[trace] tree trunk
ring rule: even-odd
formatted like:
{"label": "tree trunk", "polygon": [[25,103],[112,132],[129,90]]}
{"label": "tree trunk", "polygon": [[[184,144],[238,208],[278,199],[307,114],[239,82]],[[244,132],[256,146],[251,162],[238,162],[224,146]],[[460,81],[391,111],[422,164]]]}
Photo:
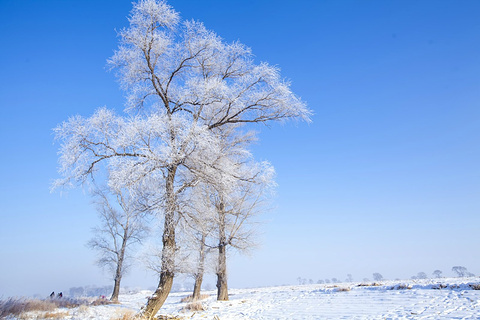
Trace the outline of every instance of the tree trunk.
{"label": "tree trunk", "polygon": [[114,287],[112,295],[110,299],[113,302],[118,302],[118,298],[120,289],[120,285],[123,274],[123,266],[128,236],[128,227],[124,229],[124,233],[122,242],[122,246],[119,253],[118,258],[116,271],[114,281]]}
{"label": "tree trunk", "polygon": [[192,297],[193,301],[199,300],[200,299],[201,291],[201,287],[203,280],[203,273],[199,273],[195,274],[195,280],[193,293]]}
{"label": "tree trunk", "polygon": [[175,201],[174,182],[176,167],[169,168],[166,184],[166,206],[164,226],[163,236],[162,240],[163,244],[161,261],[162,261],[159,284],[153,296],[148,299],[146,306],[143,307],[140,314],[140,318],[149,320],[153,319],[167,298],[171,290],[174,277],[175,255],[176,251],[175,232]]}
{"label": "tree trunk", "polygon": [[225,245],[221,245],[219,248],[219,264],[217,274],[217,300],[222,301],[227,301],[229,300],[228,293],[227,276],[226,263],[226,250]]}
{"label": "tree trunk", "polygon": [[160,279],[158,287],[152,297],[149,298],[145,307],[143,307],[139,318],[143,319],[152,320],[160,309],[167,298],[171,290],[173,282],[174,276],[173,272],[162,271],[160,275]]}
{"label": "tree trunk", "polygon": [[204,271],[205,257],[205,238],[206,238],[205,234],[202,234],[202,237],[200,245],[199,258],[199,263],[197,272],[195,275],[195,281],[193,293],[192,298],[194,301],[200,299],[201,287],[203,280]]}
{"label": "tree trunk", "polygon": [[118,299],[120,287],[121,276],[116,275],[115,279],[114,280],[114,287],[112,295],[110,299],[112,302],[117,303],[118,303]]}
{"label": "tree trunk", "polygon": [[229,301],[228,294],[227,278],[226,257],[226,245],[225,222],[225,210],[223,202],[221,202],[218,208],[219,220],[219,244],[218,248],[219,252],[218,260],[217,275],[217,300],[222,301]]}

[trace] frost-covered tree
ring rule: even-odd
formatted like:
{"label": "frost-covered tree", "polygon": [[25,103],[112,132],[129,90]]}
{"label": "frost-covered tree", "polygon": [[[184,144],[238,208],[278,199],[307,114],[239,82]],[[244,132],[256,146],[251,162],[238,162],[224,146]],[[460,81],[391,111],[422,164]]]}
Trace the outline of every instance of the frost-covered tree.
{"label": "frost-covered tree", "polygon": [[218,130],[228,126],[237,129],[243,124],[264,123],[290,118],[309,119],[310,113],[305,104],[290,90],[289,83],[281,79],[278,68],[263,63],[255,63],[250,49],[238,42],[228,44],[198,21],[181,21],[177,12],[162,0],[141,0],[134,4],[129,18],[130,26],[120,31],[120,44],[113,57],[109,60],[110,67],[117,70],[122,87],[127,93],[126,115],[120,116],[105,108],[99,110],[90,118],[74,117],[56,128],[56,136],[62,143],[60,154],[60,173],[65,177],[56,182],[57,186],[86,181],[90,176],[95,176],[103,166],[109,168],[108,184],[116,188],[135,185],[148,186],[155,191],[157,216],[163,220],[162,253],[159,283],[155,292],[142,310],[142,316],[151,320],[163,304],[172,287],[177,249],[176,234],[179,200],[187,190],[198,183],[199,176],[214,176],[217,171],[223,169],[214,163],[220,153]]}
{"label": "frost-covered tree", "polygon": [[416,277],[418,279],[427,279],[428,277],[426,273],[424,272],[419,272]]}
{"label": "frost-covered tree", "polygon": [[347,274],[346,282],[353,282],[353,276],[351,274]]}
{"label": "frost-covered tree", "polygon": [[198,249],[198,258],[197,263],[198,261],[197,267],[193,275],[195,280],[194,287],[192,295],[193,300],[199,300],[201,295],[201,289],[203,281],[205,270],[205,262],[208,251],[208,249],[206,246],[206,241],[207,233],[199,233],[200,237],[197,241]]}
{"label": "frost-covered tree", "polygon": [[114,278],[114,285],[111,297],[111,301],[117,302],[120,289],[121,279],[127,270],[130,263],[129,249],[134,245],[139,243],[146,235],[148,229],[145,223],[146,210],[141,204],[140,199],[134,198],[125,190],[99,189],[98,187],[94,192],[95,201],[101,222],[101,226],[94,229],[94,236],[88,243],[89,247],[99,252],[100,258],[96,261],[99,266],[108,268],[113,274]]}
{"label": "frost-covered tree", "polygon": [[[216,160],[216,164],[224,169],[218,171],[214,177],[199,177],[198,184],[192,189],[182,210],[181,210],[185,224],[196,236],[190,240],[198,249],[198,254],[193,273],[196,278],[193,297],[198,297],[205,266],[204,261],[207,252],[216,251],[217,257],[216,272],[217,278],[217,299],[222,300],[228,300],[227,269],[227,250],[234,249],[244,252],[250,250],[255,245],[255,222],[253,218],[264,209],[269,190],[275,185],[273,181],[274,170],[268,162],[258,163],[253,162],[250,153],[244,148],[251,138],[250,134],[235,135],[222,129],[221,133],[222,139],[222,156]],[[191,265],[182,261],[183,265]]]}
{"label": "frost-covered tree", "polygon": [[207,258],[211,252],[211,248],[207,247],[207,241],[208,233],[194,232],[188,229],[188,233],[180,232],[180,237],[177,238],[178,252],[177,271],[188,276],[192,276],[194,280],[192,298],[194,300],[199,300],[201,296],[201,291],[204,275],[209,269],[213,270],[214,266],[213,262],[207,263]]}
{"label": "frost-covered tree", "polygon": [[255,229],[252,223],[252,219],[264,209],[264,203],[265,193],[273,182],[274,169],[267,163],[263,163],[261,166],[249,167],[248,171],[242,170],[245,180],[239,181],[231,192],[228,194],[221,190],[214,199],[214,204],[217,211],[218,241],[217,250],[218,248],[217,283],[217,300],[228,300],[227,269],[227,249],[232,248],[242,252],[249,251],[255,244]]}
{"label": "frost-covered tree", "polygon": [[201,289],[204,275],[209,267],[213,270],[213,263],[207,263],[207,257],[212,252],[212,248],[209,243],[213,233],[216,228],[214,221],[215,212],[210,203],[209,197],[210,195],[209,190],[204,183],[198,183],[192,190],[187,198],[189,200],[184,202],[181,209],[182,217],[180,223],[180,227],[183,231],[179,240],[179,247],[180,255],[178,264],[180,272],[192,275],[194,279],[194,287],[192,297],[193,301],[200,299]]}
{"label": "frost-covered tree", "polygon": [[[230,170],[230,174],[234,171],[236,176],[241,177],[241,179],[236,179],[234,184],[228,186],[215,184],[210,186],[210,193],[209,197],[212,206],[215,210],[216,214],[214,221],[216,228],[216,247],[218,255],[218,261],[216,270],[217,280],[217,300],[228,300],[227,251],[230,248],[238,250],[242,252],[250,250],[255,245],[255,231],[253,218],[265,209],[265,197],[273,183],[274,170],[269,163],[265,162],[258,164],[241,161],[234,161],[235,167]],[[221,182],[223,174],[220,174],[218,178]]]}

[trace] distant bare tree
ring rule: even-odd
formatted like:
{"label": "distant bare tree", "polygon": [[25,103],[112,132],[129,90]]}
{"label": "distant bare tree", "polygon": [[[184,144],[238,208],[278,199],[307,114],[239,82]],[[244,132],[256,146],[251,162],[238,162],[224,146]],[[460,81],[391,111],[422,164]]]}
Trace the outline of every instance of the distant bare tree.
{"label": "distant bare tree", "polygon": [[417,275],[417,279],[427,279],[428,277],[426,273],[424,272],[419,272]]}
{"label": "distant bare tree", "polygon": [[141,242],[142,238],[146,235],[147,229],[144,221],[146,210],[138,205],[142,202],[138,199],[134,199],[126,190],[121,191],[109,189],[105,190],[97,189],[93,192],[96,199],[97,208],[101,221],[101,226],[94,229],[94,237],[88,242],[87,246],[100,252],[100,257],[97,261],[97,264],[102,267],[106,267],[112,271],[114,275],[114,286],[111,301],[117,302],[119,293],[121,280],[129,266],[129,258],[128,249],[135,244]]}
{"label": "distant bare tree", "polygon": [[452,266],[452,271],[456,273],[458,277],[470,277],[474,276],[474,274],[468,271],[466,267],[462,266],[454,266],[453,268]]}
{"label": "distant bare tree", "polygon": [[467,269],[465,267],[461,266],[454,266],[453,268],[452,266],[452,271],[456,273],[458,277],[464,277],[466,275]]}
{"label": "distant bare tree", "polygon": [[440,278],[442,274],[442,271],[437,269],[438,270],[436,270],[432,273],[436,278]]}
{"label": "distant bare tree", "polygon": [[347,274],[347,277],[346,282],[353,282],[353,278],[351,274]]}
{"label": "distant bare tree", "polygon": [[328,284],[330,283],[330,279],[325,279],[325,283]]}
{"label": "distant bare tree", "polygon": [[384,279],[382,275],[379,273],[373,273],[373,277],[374,281],[382,281]]}

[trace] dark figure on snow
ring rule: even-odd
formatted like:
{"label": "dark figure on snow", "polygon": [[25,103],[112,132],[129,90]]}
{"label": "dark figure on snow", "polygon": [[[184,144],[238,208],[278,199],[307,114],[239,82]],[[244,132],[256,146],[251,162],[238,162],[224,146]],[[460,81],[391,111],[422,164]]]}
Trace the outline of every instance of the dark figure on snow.
{"label": "dark figure on snow", "polygon": [[63,297],[63,293],[61,291],[57,296],[57,298],[62,298]]}
{"label": "dark figure on snow", "polygon": [[54,298],[55,296],[55,292],[52,291],[51,295],[50,293],[50,298]]}

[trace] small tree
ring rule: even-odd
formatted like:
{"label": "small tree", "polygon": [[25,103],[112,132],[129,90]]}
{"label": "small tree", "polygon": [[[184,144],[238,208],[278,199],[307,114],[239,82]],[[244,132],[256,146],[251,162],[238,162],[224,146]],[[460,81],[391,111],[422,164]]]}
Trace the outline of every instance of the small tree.
{"label": "small tree", "polygon": [[353,278],[351,274],[347,274],[346,282],[353,282]]}
{"label": "small tree", "polygon": [[382,275],[379,273],[373,273],[373,277],[374,281],[382,281],[384,279]]}
{"label": "small tree", "polygon": [[195,301],[201,299],[201,291],[204,275],[212,264],[207,262],[207,257],[209,254],[211,248],[208,248],[206,243],[208,234],[207,232],[198,232],[198,231],[190,235],[182,235],[186,239],[178,238],[179,247],[178,245],[179,254],[179,258],[177,262],[177,270],[181,273],[193,276],[194,280],[192,299]]}
{"label": "small tree", "polygon": [[433,277],[440,278],[441,278],[442,274],[442,271],[437,269],[438,270],[435,270],[432,274],[435,276]]}
{"label": "small tree", "polygon": [[[239,157],[234,157],[226,151],[227,156],[233,165],[228,171],[230,176],[234,171],[233,176],[238,177],[233,184],[225,188],[226,183],[219,185],[218,183],[212,184],[212,191],[210,197],[212,205],[216,211],[215,223],[217,227],[217,237],[218,261],[216,273],[217,277],[217,300],[228,301],[227,253],[227,249],[232,248],[241,251],[247,251],[253,248],[255,244],[255,232],[253,218],[266,209],[265,206],[268,192],[275,184],[273,180],[275,172],[273,168],[267,161],[260,164],[252,163],[249,161],[239,161]],[[218,180],[221,181],[227,180],[228,176],[220,174]]]}
{"label": "small tree", "polygon": [[428,277],[426,273],[424,272],[419,272],[417,275],[417,279],[427,279]]}
{"label": "small tree", "polygon": [[276,184],[273,182],[274,170],[267,162],[257,164],[249,159],[251,155],[242,148],[250,139],[250,135],[238,135],[228,134],[224,129],[223,134],[222,156],[217,159],[215,164],[222,168],[214,178],[198,175],[198,182],[185,197],[184,201],[179,201],[186,204],[179,209],[186,227],[179,228],[198,235],[190,238],[195,246],[199,247],[198,266],[194,272],[196,281],[194,293],[194,299],[199,289],[204,270],[204,263],[206,252],[215,249],[218,253],[216,270],[218,291],[217,300],[228,300],[227,269],[227,249],[233,248],[242,252],[250,250],[255,244],[254,220],[251,219],[265,209],[268,190]]}
{"label": "small tree", "polygon": [[208,199],[209,195],[209,190],[205,184],[197,184],[185,198],[180,208],[181,214],[179,229],[183,231],[178,240],[179,244],[180,258],[177,264],[179,271],[193,276],[195,280],[192,297],[193,300],[199,300],[204,274],[212,264],[207,262],[207,257],[213,248],[207,243],[209,237],[212,237],[216,227],[214,223],[215,210],[213,210]]}
{"label": "small tree", "polygon": [[137,243],[141,242],[142,238],[146,235],[147,228],[144,222],[146,209],[139,205],[140,201],[128,194],[127,190],[102,190],[98,189],[93,192],[96,199],[97,208],[102,223],[100,227],[94,229],[94,237],[86,244],[91,248],[97,250],[100,254],[97,264],[102,267],[106,267],[114,273],[114,286],[111,301],[118,302],[118,298],[121,280],[129,265],[129,258],[128,249]]}

